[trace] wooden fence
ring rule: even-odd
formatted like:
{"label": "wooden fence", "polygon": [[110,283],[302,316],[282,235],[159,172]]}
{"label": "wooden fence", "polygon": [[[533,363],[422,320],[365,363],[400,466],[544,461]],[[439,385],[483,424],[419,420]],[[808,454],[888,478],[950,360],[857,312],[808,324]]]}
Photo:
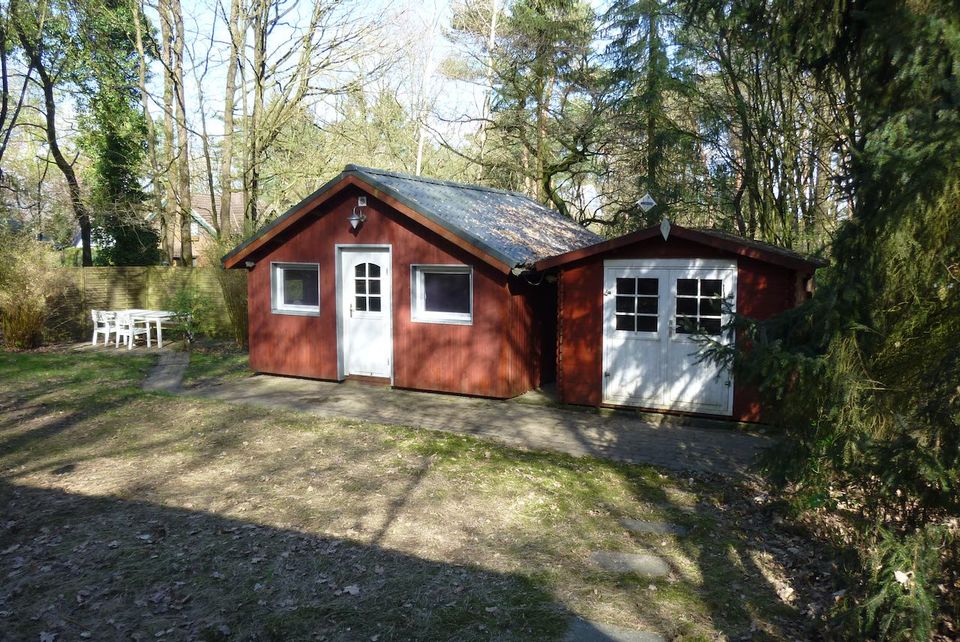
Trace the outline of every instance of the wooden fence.
{"label": "wooden fence", "polygon": [[230,336],[230,323],[223,295],[216,274],[217,268],[204,267],[194,268],[152,266],[148,267],[93,267],[63,268],[68,275],[71,284],[60,319],[61,332],[78,335],[88,330],[91,324],[90,309],[118,310],[130,308],[169,309],[174,307],[178,296],[183,300],[182,292],[189,292],[199,301],[203,310],[202,323],[210,334]]}

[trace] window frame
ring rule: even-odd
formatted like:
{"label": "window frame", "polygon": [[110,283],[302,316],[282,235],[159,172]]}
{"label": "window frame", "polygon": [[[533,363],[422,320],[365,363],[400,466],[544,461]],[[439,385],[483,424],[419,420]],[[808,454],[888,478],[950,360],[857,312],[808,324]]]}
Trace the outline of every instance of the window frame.
{"label": "window frame", "polygon": [[[658,337],[661,327],[661,276],[633,275],[625,277],[616,276],[613,287],[614,313],[614,331],[619,332],[626,332],[631,333],[635,336],[648,337]],[[634,312],[620,312],[616,311],[617,297],[631,297],[634,301]],[[654,280],[658,286],[655,294],[639,294],[638,282],[642,279]],[[657,309],[656,313],[637,312],[639,299],[652,299],[656,301]],[[634,294],[619,294],[618,282],[622,277],[634,281]],[[620,330],[616,326],[618,316],[628,316],[634,319],[634,330]],[[635,328],[639,317],[651,318],[655,319],[655,330],[639,330]]]}
{"label": "window frame", "polygon": [[[714,338],[723,336],[725,314],[724,305],[729,301],[729,295],[724,294],[725,284],[723,278],[714,276],[706,277],[699,276],[695,277],[676,277],[676,293],[674,297],[674,308],[673,312],[674,334],[679,335],[691,336],[702,335]],[[681,295],[679,291],[679,280],[691,280],[696,282],[696,293]],[[703,294],[703,281],[715,281],[719,283],[720,291],[719,295],[711,296]],[[718,301],[720,305],[719,314],[702,314],[702,301]],[[680,300],[691,300],[695,302],[695,314],[680,314]],[[703,323],[704,320],[716,321],[719,325],[717,333],[705,331]],[[682,330],[681,318],[692,320],[695,327],[693,331]]]}
{"label": "window frame", "polygon": [[[276,314],[306,316],[320,316],[320,274],[319,263],[299,262],[271,262],[271,313]],[[285,270],[292,269],[303,270],[301,269],[316,269],[317,275],[317,305],[313,306],[305,305],[287,304],[283,303],[283,274]]]}
{"label": "window frame", "polygon": [[[474,310],[474,291],[473,266],[462,264],[411,264],[411,321],[417,323],[424,323],[458,325],[472,325]],[[425,291],[423,275],[427,273],[454,274],[467,274],[469,281],[469,313],[442,312],[432,312],[425,310]]]}

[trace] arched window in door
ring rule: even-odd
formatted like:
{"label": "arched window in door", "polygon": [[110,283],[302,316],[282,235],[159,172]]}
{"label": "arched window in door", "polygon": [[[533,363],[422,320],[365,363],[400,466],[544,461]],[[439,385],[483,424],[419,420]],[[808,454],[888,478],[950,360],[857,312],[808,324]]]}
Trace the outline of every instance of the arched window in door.
{"label": "arched window in door", "polygon": [[381,272],[380,265],[369,262],[355,265],[354,287],[355,299],[355,310],[359,312],[380,312],[382,308]]}

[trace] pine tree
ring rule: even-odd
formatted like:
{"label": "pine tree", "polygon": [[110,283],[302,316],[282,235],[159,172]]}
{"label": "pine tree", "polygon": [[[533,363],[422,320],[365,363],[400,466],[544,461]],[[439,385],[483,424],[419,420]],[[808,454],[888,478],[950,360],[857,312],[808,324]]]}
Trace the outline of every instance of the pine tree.
{"label": "pine tree", "polygon": [[914,3],[890,0],[869,3],[815,1],[800,6],[774,1],[762,23],[778,25],[769,38],[781,64],[797,73],[812,72],[835,101],[833,105],[845,131],[843,165],[835,178],[845,186],[852,209],[832,244],[832,267],[822,277],[817,292],[805,306],[765,323],[742,321],[751,349],[732,357],[740,373],[758,383],[775,402],[786,439],[770,460],[770,469],[800,505],[835,510],[861,559],[851,579],[851,598],[845,603],[847,634],[860,639],[928,639],[942,619],[960,615],[960,491],[960,229],[960,89],[955,71],[960,67],[960,14],[955,3]]}

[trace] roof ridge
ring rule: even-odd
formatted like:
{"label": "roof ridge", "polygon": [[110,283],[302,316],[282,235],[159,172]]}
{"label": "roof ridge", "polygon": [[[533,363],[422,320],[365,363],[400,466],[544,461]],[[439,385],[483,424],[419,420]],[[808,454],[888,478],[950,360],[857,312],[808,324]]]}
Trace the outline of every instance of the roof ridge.
{"label": "roof ridge", "polygon": [[376,175],[384,175],[402,179],[435,184],[456,188],[510,195],[525,199],[538,206],[548,210],[555,211],[532,198],[528,195],[519,192],[486,186],[416,175],[396,171],[367,167],[355,164],[347,164],[344,168],[344,172],[355,172],[368,173]]}

